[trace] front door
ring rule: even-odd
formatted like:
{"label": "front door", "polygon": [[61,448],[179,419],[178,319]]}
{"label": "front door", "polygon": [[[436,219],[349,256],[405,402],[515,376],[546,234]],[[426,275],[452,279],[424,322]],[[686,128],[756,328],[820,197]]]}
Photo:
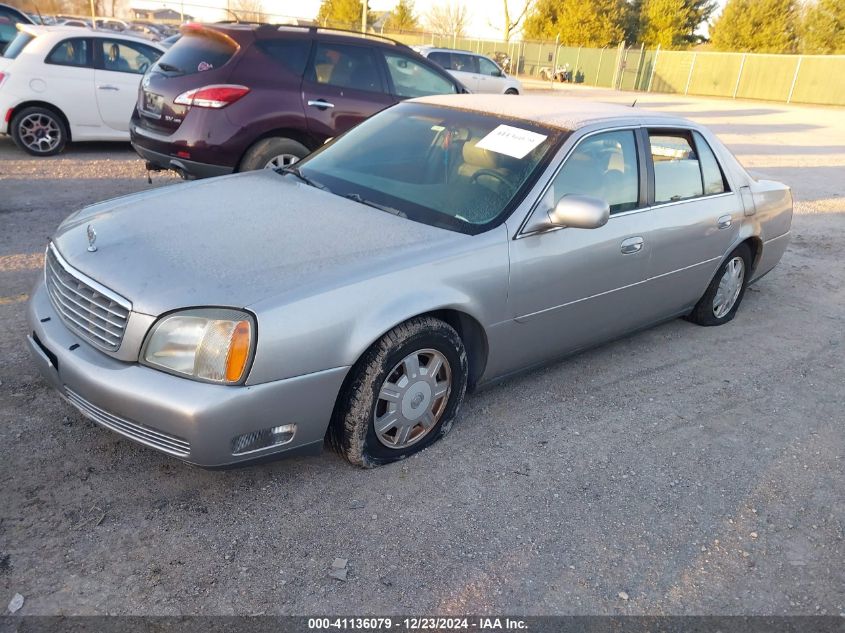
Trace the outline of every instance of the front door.
{"label": "front door", "polygon": [[374,48],[370,47],[324,42],[317,42],[313,60],[306,72],[302,87],[302,98],[308,127],[312,134],[322,140],[339,135],[370,116],[396,102],[395,98],[388,93],[379,58]]}
{"label": "front door", "polygon": [[128,131],[130,119],[138,97],[138,88],[142,76],[161,54],[156,48],[139,43],[116,39],[94,38],[96,69],[95,74],[95,84],[98,108],[102,120],[105,126],[114,130],[124,132]]}
{"label": "front door", "polygon": [[526,366],[610,339],[652,322],[656,316],[647,279],[651,254],[652,219],[647,210],[641,184],[636,136],[633,130],[618,130],[586,136],[576,147],[554,179],[540,204],[543,209],[549,209],[566,194],[590,195],[604,199],[611,207],[611,217],[606,225],[596,229],[560,228],[522,236],[510,242],[511,273],[509,299],[513,318],[518,323],[512,329],[516,338],[511,348],[521,356],[514,366]]}

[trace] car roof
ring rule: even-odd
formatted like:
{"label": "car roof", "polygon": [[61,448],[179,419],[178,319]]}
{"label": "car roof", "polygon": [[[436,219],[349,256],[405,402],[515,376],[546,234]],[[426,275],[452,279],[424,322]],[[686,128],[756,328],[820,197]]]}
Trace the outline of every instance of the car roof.
{"label": "car roof", "polygon": [[694,123],[680,117],[626,106],[548,95],[518,95],[467,94],[469,95],[437,95],[412,99],[411,102],[450,107],[530,121],[543,125],[569,130],[575,130],[597,122],[617,121],[624,124],[638,123],[657,121],[661,124],[675,124],[685,127],[697,127]]}
{"label": "car roof", "polygon": [[80,37],[102,36],[111,39],[118,38],[149,45],[157,48],[161,48],[157,43],[145,38],[125,33],[87,27],[56,25],[22,25],[17,28],[37,37],[48,35],[59,37],[75,36]]}

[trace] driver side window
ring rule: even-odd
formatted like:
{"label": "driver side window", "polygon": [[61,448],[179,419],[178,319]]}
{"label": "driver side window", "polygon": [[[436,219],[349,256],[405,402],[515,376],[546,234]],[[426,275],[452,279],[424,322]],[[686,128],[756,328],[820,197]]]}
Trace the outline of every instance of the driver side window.
{"label": "driver side window", "polygon": [[570,194],[587,195],[605,200],[609,204],[611,214],[631,210],[639,207],[639,178],[636,143],[633,130],[625,130],[602,133],[587,137],[576,146],[555,178],[551,189],[554,200],[549,201],[553,206],[562,196]]}

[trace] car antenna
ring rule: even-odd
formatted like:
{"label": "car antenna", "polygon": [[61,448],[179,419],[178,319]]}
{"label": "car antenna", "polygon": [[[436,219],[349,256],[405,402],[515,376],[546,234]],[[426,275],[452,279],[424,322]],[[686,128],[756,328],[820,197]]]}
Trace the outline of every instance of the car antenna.
{"label": "car antenna", "polygon": [[639,99],[635,99],[631,105],[630,107],[635,107],[638,100]]}
{"label": "car antenna", "polygon": [[37,14],[42,25],[44,25],[44,20],[37,5],[38,4],[34,4],[35,10]]}

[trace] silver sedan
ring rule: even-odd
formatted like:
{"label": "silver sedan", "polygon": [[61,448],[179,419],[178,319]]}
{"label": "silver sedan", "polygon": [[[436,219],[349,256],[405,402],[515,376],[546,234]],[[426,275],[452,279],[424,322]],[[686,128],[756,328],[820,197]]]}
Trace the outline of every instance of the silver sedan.
{"label": "silver sedan", "polygon": [[680,316],[706,327],[733,320],[748,285],[772,270],[788,245],[793,202],[787,185],[752,179],[710,131],[689,121],[632,109],[558,98],[464,95],[407,101],[372,117],[296,165],[175,186],[104,202],[74,213],[58,229],[47,246],[45,274],[34,291],[28,309],[30,351],[44,376],[70,403],[95,422],[133,440],[200,466],[219,467],[281,454],[319,451],[327,440],[353,464],[368,467],[401,459],[430,445],[450,430],[467,389]]}

